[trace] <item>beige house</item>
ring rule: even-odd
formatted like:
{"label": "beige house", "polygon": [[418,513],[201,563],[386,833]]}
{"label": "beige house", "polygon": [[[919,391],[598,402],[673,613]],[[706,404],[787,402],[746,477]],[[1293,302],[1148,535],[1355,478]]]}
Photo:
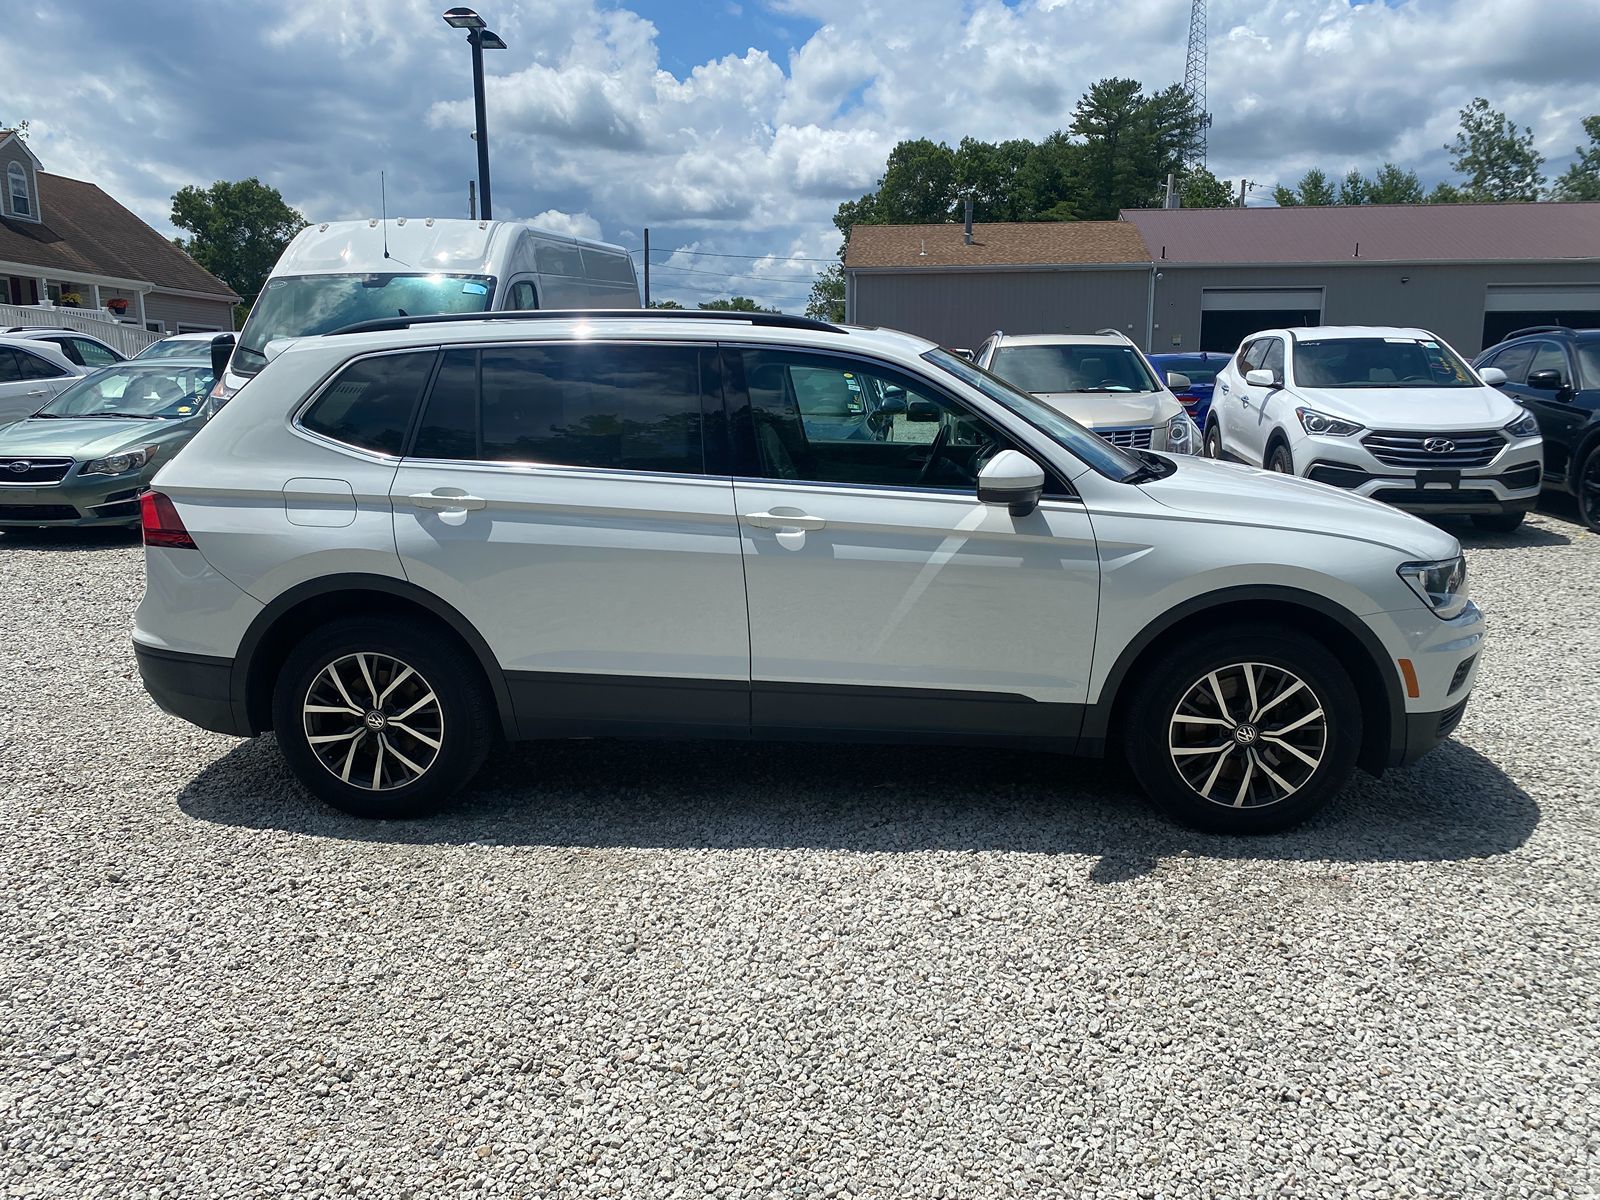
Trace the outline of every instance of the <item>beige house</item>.
{"label": "beige house", "polygon": [[[230,288],[94,184],[46,173],[26,142],[12,130],[0,129],[0,305],[22,306],[55,305],[39,315],[38,324],[48,324],[76,309],[81,315],[124,324],[154,334],[233,329],[232,308],[240,299]],[[35,323],[30,320],[4,320],[0,324]]]}

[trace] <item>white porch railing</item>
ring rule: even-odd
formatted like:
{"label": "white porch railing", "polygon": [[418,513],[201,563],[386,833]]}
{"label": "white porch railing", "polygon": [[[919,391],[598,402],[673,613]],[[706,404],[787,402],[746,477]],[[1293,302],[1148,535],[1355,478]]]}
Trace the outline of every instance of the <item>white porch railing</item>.
{"label": "white porch railing", "polygon": [[152,342],[158,340],[158,336],[131,324],[122,323],[80,310],[57,307],[23,306],[0,304],[0,328],[14,326],[68,328],[96,337],[130,357]]}

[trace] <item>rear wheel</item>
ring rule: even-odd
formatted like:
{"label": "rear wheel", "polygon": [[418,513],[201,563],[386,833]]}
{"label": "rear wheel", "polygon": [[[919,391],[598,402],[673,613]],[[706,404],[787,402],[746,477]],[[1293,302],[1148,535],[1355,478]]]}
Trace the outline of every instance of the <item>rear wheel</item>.
{"label": "rear wheel", "polygon": [[1269,832],[1297,824],[1316,812],[1346,785],[1354,770],[1361,740],[1359,700],[1349,677],[1334,656],[1313,639],[1289,628],[1253,631],[1231,630],[1205,644],[1182,645],[1144,668],[1126,711],[1122,742],[1134,773],[1152,799],[1179,821],[1198,828],[1227,833]]}
{"label": "rear wheel", "polygon": [[483,761],[493,736],[493,705],[475,660],[419,622],[381,618],[337,620],[310,636],[290,653],[276,682],[273,700],[274,727],[285,758],[299,781],[323,801],[354,816],[390,819],[416,817],[435,810],[468,783]]}
{"label": "rear wheel", "polygon": [[1208,421],[1203,443],[1203,450],[1205,457],[1215,460],[1220,460],[1223,456],[1223,446],[1219,423],[1213,419]]}
{"label": "rear wheel", "polygon": [[1512,533],[1523,524],[1526,513],[1520,512],[1510,513],[1486,514],[1474,514],[1471,519],[1475,527],[1485,532],[1498,533]]}
{"label": "rear wheel", "polygon": [[1292,456],[1288,446],[1281,441],[1274,444],[1268,455],[1267,468],[1272,471],[1291,475],[1295,474]]}
{"label": "rear wheel", "polygon": [[1588,452],[1578,473],[1576,491],[1580,518],[1590,530],[1600,532],[1600,446],[1596,446]]}

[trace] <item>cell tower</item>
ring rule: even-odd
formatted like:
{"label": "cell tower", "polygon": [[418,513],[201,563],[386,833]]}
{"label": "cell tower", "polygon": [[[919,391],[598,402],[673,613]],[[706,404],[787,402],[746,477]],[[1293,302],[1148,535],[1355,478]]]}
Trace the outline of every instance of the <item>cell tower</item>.
{"label": "cell tower", "polygon": [[1192,0],[1184,83],[1185,91],[1193,98],[1196,110],[1201,114],[1201,128],[1196,148],[1192,156],[1192,165],[1205,168],[1207,160],[1207,130],[1211,123],[1211,116],[1206,107],[1207,43],[1206,0]]}

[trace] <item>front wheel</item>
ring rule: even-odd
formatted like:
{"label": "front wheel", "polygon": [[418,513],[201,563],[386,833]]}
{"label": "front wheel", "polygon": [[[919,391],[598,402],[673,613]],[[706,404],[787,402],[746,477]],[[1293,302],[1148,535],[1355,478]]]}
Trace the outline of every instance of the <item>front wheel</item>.
{"label": "front wheel", "polygon": [[1122,740],[1132,770],[1152,800],[1183,824],[1216,832],[1245,834],[1275,831],[1298,824],[1320,809],[1347,784],[1354,770],[1361,740],[1359,701],[1351,680],[1336,658],[1316,640],[1294,630],[1268,628],[1257,631],[1231,630],[1207,642],[1179,646],[1142,670],[1126,712]]}
{"label": "front wheel", "polygon": [[1524,523],[1525,513],[1519,511],[1511,513],[1481,514],[1474,514],[1471,519],[1475,527],[1483,532],[1506,534],[1516,531]]}
{"label": "front wheel", "polygon": [[292,649],[277,679],[273,699],[274,730],[287,763],[302,784],[325,803],[358,817],[393,819],[421,816],[438,808],[469,782],[483,761],[493,737],[494,708],[477,663],[459,647],[419,623],[387,617],[333,621]]}
{"label": "front wheel", "polygon": [[1205,457],[1214,460],[1221,460],[1223,456],[1223,446],[1219,423],[1213,418],[1207,425],[1203,442],[1203,452]]}
{"label": "front wheel", "polygon": [[1295,474],[1292,455],[1287,445],[1279,441],[1273,447],[1268,457],[1267,468],[1271,471],[1291,475]]}
{"label": "front wheel", "polygon": [[1592,531],[1600,532],[1600,445],[1588,452],[1577,475],[1577,497],[1580,520]]}

